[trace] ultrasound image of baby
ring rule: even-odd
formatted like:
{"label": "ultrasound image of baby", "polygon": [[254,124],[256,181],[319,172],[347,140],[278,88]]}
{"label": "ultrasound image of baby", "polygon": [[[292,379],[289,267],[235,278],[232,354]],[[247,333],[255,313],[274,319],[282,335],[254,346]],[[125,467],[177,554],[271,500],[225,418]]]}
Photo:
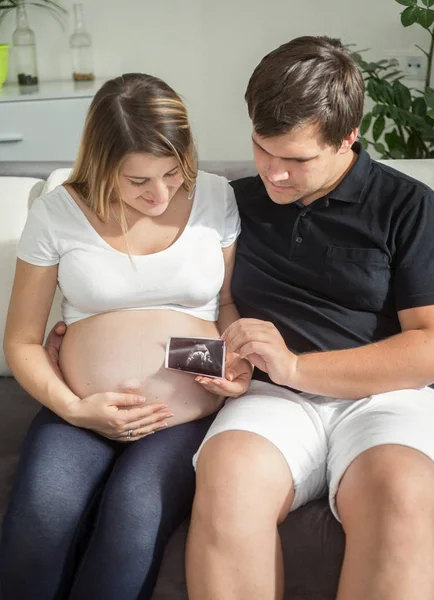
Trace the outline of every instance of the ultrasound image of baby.
{"label": "ultrasound image of baby", "polygon": [[202,338],[170,337],[166,347],[166,360],[165,364],[166,368],[186,371],[195,374],[219,378],[224,377],[225,353],[225,343],[222,339]]}

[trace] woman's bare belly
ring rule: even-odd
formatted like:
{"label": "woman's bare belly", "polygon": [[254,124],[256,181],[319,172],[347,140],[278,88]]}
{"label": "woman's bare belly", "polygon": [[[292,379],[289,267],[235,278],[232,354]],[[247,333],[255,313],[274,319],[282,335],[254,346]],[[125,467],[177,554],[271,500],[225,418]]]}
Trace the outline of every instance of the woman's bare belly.
{"label": "woman's bare belly", "polygon": [[105,313],[76,322],[68,327],[60,352],[60,367],[67,384],[76,395],[82,398],[100,392],[125,392],[143,395],[148,403],[165,402],[174,415],[167,423],[173,425],[197,419],[213,413],[221,407],[224,399],[213,395],[196,382],[193,374],[165,369],[164,364],[166,343],[169,336],[220,337],[215,323],[199,319],[181,312],[168,310],[137,310]]}

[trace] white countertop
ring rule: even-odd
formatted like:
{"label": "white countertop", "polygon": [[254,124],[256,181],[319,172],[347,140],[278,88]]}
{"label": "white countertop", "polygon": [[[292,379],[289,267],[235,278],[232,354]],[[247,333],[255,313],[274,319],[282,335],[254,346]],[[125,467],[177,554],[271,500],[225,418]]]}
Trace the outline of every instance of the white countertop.
{"label": "white countertop", "polygon": [[93,97],[96,92],[108,78],[106,79],[99,79],[92,81],[75,82],[71,80],[63,81],[40,82],[35,90],[30,87],[20,87],[15,84],[5,84],[0,89],[0,103],[7,102],[42,100],[83,97]]}

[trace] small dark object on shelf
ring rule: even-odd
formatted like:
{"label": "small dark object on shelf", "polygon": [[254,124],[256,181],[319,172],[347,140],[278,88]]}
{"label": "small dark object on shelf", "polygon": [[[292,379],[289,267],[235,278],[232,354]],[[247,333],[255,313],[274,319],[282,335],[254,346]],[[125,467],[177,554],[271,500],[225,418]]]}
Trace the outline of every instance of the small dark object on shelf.
{"label": "small dark object on shelf", "polygon": [[37,76],[27,75],[24,73],[19,73],[18,76],[18,81],[19,85],[23,86],[30,85],[37,85],[38,83],[38,78]]}
{"label": "small dark object on shelf", "polygon": [[82,73],[74,72],[73,75],[73,80],[76,81],[92,81],[96,78],[95,77],[93,73]]}

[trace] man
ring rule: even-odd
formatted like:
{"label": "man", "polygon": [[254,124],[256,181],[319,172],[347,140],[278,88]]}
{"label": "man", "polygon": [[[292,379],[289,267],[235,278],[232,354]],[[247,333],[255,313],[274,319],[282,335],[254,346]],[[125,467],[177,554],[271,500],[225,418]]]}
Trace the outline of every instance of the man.
{"label": "man", "polygon": [[[283,566],[277,526],[291,511],[329,490],[331,508],[344,527],[346,538],[345,558],[338,593],[338,600],[430,600],[434,599],[434,391],[427,387],[434,379],[434,194],[428,187],[373,161],[355,140],[363,111],[364,89],[362,74],[337,39],[302,37],[284,45],[264,58],[252,75],[245,95],[253,127],[252,141],[259,177],[233,182],[243,223],[231,289],[242,318],[224,333],[229,349],[249,359],[257,368],[248,394],[228,401],[218,415],[195,458],[197,462],[197,489],[187,550],[189,600],[280,600],[283,596]],[[53,335],[48,348],[56,362],[58,340]]]}
{"label": "man", "polygon": [[329,490],[330,506],[346,532],[346,550],[338,594],[338,600],[433,600],[434,588],[434,391],[425,387],[434,381],[434,193],[421,183],[371,160],[356,140],[363,109],[364,88],[362,75],[352,58],[336,39],[304,37],[285,44],[264,58],[249,80],[246,99],[253,126],[252,143],[259,176],[233,182],[242,221],[232,285],[233,296],[242,318],[224,333],[229,349],[249,359],[257,368],[248,394],[226,402],[197,454],[197,489],[187,550],[187,575],[190,600],[280,600],[283,596],[283,568],[277,525],[293,510]]}

